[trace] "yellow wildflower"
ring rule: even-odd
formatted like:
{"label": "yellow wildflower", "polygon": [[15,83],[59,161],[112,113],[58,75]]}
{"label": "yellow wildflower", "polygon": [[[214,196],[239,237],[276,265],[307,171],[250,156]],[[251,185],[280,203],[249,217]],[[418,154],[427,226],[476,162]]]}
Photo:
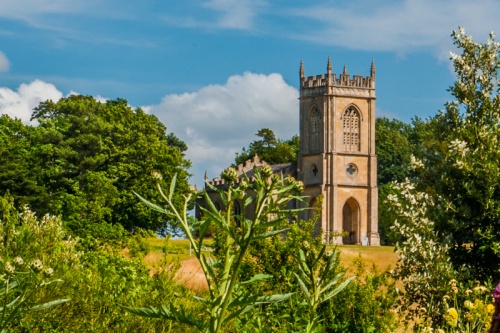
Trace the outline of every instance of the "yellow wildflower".
{"label": "yellow wildflower", "polygon": [[445,320],[448,326],[452,327],[456,327],[458,322],[458,318],[459,316],[457,310],[454,308],[449,308],[446,315],[445,316]]}
{"label": "yellow wildflower", "polygon": [[487,305],[486,308],[488,315],[492,315],[493,314],[495,310],[495,306],[494,305],[490,303],[490,304]]}

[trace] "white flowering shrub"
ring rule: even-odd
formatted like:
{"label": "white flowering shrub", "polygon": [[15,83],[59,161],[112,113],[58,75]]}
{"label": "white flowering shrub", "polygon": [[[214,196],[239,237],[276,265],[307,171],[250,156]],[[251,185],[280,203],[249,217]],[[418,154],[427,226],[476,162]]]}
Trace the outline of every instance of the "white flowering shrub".
{"label": "white flowering shrub", "polygon": [[403,284],[403,289],[401,301],[401,306],[408,316],[409,321],[417,319],[440,322],[442,318],[442,300],[448,291],[448,283],[455,275],[448,254],[448,247],[446,241],[439,238],[434,229],[434,223],[428,217],[428,209],[435,204],[427,194],[417,191],[412,183],[407,179],[401,183],[394,183],[393,187],[398,195],[389,195],[387,199],[397,218],[392,228],[394,232],[399,234],[401,241],[396,244],[395,250],[398,255],[398,262],[394,272],[395,277],[401,280]]}
{"label": "white flowering shrub", "polygon": [[448,253],[455,268],[463,274],[468,274],[467,279],[485,281],[490,278],[496,279],[500,260],[500,184],[500,117],[500,43],[496,42],[492,32],[484,43],[477,43],[461,28],[451,34],[458,51],[450,54],[457,78],[450,91],[455,100],[446,103],[446,109],[431,120],[433,132],[426,144],[427,148],[420,160],[415,163],[419,170],[414,182],[418,188],[432,195],[436,205],[432,208],[427,216],[435,222],[434,228],[441,238],[446,238],[449,245]]}
{"label": "white flowering shrub", "polygon": [[39,219],[25,206],[20,214],[15,208],[10,197],[0,197],[0,290],[4,291],[0,295],[0,331],[16,327],[27,314],[36,311],[43,310],[67,302],[65,298],[55,300],[50,294],[51,285],[60,282],[55,273],[58,266],[75,261],[78,257],[74,249],[75,241],[65,237],[60,219],[49,215]]}

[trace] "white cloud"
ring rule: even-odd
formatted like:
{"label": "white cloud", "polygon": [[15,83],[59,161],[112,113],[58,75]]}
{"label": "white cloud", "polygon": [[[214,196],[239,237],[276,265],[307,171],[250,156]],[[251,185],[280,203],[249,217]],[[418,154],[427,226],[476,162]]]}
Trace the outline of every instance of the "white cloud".
{"label": "white cloud", "polygon": [[202,186],[204,173],[207,169],[210,178],[218,176],[222,170],[234,161],[235,153],[239,152],[251,142],[257,139],[255,135],[260,128],[271,128],[279,138],[287,139],[298,133],[298,91],[293,87],[286,84],[280,74],[274,74],[266,75],[247,72],[242,75],[231,76],[224,85],[213,85],[207,86],[193,93],[175,94],[165,96],[159,105],[154,105],[143,108],[149,112],[158,116],[161,121],[167,126],[168,131],[172,132],[188,145],[187,157],[193,162],[193,175],[192,182]]}
{"label": "white cloud", "polygon": [[21,119],[25,123],[29,123],[34,108],[39,105],[40,102],[48,100],[58,101],[64,95],[52,84],[37,80],[36,80],[28,84],[24,83],[20,85],[17,91],[14,91],[8,88],[0,87],[0,114],[6,114],[13,118]]}
{"label": "white cloud", "polygon": [[5,72],[9,71],[10,65],[10,63],[8,59],[4,53],[0,51],[0,72]]}
{"label": "white cloud", "polygon": [[292,34],[296,38],[302,39],[321,44],[339,46],[351,49],[371,51],[386,51],[404,53],[424,48],[431,49],[438,53],[449,51],[451,44],[449,36],[452,30],[456,30],[460,26],[465,27],[468,34],[477,35],[477,38],[487,38],[487,33],[492,30],[500,31],[500,21],[498,21],[498,0],[479,0],[472,2],[468,0],[405,0],[403,1],[351,1],[347,6],[333,5],[323,5],[293,10],[286,12],[293,17],[305,18],[307,25],[300,25]]}
{"label": "white cloud", "polygon": [[252,0],[209,0],[205,5],[207,8],[212,9],[219,13],[218,27],[222,28],[243,29],[248,29],[253,27],[254,23],[254,19],[258,12],[258,8],[264,5],[264,1]]}
{"label": "white cloud", "polygon": [[162,18],[167,24],[178,27],[204,29],[225,29],[248,30],[254,30],[256,27],[256,20],[268,5],[265,0],[208,0],[201,4],[200,8],[189,8],[192,9],[174,13],[170,12],[162,14]]}
{"label": "white cloud", "polygon": [[44,14],[64,13],[77,12],[86,6],[88,9],[88,2],[83,2],[75,0],[21,0],[17,1],[0,1],[0,17],[14,18],[29,21],[32,16]]}

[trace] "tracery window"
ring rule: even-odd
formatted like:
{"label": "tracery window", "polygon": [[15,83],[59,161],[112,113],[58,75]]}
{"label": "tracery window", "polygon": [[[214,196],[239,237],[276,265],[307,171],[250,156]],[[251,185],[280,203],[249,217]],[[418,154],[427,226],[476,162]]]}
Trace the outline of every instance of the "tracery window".
{"label": "tracery window", "polygon": [[310,152],[316,152],[320,151],[321,124],[321,117],[320,113],[317,108],[314,108],[311,113],[309,118],[310,132],[309,130],[310,138]]}
{"label": "tracery window", "polygon": [[360,115],[358,110],[353,107],[349,107],[344,113],[342,117],[343,131],[343,147],[344,151],[360,151]]}

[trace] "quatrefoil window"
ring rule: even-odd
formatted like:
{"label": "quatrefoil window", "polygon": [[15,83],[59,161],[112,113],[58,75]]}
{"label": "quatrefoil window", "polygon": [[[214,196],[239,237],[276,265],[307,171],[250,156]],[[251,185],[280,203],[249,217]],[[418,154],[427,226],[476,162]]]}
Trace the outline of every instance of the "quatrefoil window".
{"label": "quatrefoil window", "polygon": [[350,163],[346,169],[347,174],[351,176],[355,176],[357,174],[358,170],[356,165],[351,163],[351,165]]}

